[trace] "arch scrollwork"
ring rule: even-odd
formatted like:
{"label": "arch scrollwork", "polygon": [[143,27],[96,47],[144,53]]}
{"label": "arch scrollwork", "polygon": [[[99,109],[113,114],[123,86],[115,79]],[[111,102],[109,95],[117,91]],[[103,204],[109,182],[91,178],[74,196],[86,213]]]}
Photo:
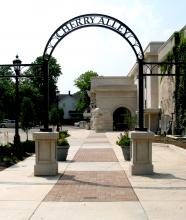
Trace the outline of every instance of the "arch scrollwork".
{"label": "arch scrollwork", "polygon": [[122,37],[129,43],[133,50],[137,58],[137,60],[143,60],[144,58],[143,50],[141,45],[138,39],[131,29],[129,27],[119,20],[107,15],[99,14],[84,14],[86,15],[81,15],[73,18],[64,23],[59,27],[56,30],[51,36],[49,39],[47,43],[43,54],[43,58],[45,58],[45,55],[50,55],[46,57],[49,60],[55,48],[62,39],[72,32],[79,29],[89,27],[101,27],[109,29],[117,33]]}

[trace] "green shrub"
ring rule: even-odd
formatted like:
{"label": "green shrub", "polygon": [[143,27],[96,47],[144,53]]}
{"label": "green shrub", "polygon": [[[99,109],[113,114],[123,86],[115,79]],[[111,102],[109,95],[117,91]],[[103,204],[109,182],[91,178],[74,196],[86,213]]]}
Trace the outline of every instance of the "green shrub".
{"label": "green shrub", "polygon": [[5,145],[0,145],[0,158],[2,158],[6,156],[11,157],[14,153],[14,149],[12,144],[9,143]]}
{"label": "green shrub", "polygon": [[117,141],[116,142],[117,145],[122,146],[130,146],[130,139],[127,132],[126,131],[123,135],[121,132],[120,136],[119,136]]}
{"label": "green shrub", "polygon": [[68,140],[66,138],[62,137],[63,138],[59,138],[57,141],[57,145],[60,146],[69,146]]}
{"label": "green shrub", "polygon": [[0,162],[2,162],[6,164],[13,164],[23,159],[28,156],[28,153],[34,153],[35,151],[35,145],[34,141],[29,141],[31,140],[23,142],[22,141],[19,145],[15,145],[11,143],[9,143],[5,145],[0,145]]}
{"label": "green shrub", "polygon": [[65,138],[70,136],[70,133],[69,135],[68,130],[63,130],[59,132],[59,138]]}
{"label": "green shrub", "polygon": [[5,162],[3,163],[7,164],[11,165],[16,163],[20,160],[15,156],[3,156],[5,157],[1,158],[1,162]]}
{"label": "green shrub", "polygon": [[13,144],[9,143],[5,145],[0,145],[0,162],[4,163],[5,164],[10,165],[14,164],[19,161],[18,157],[17,157],[15,148]]}
{"label": "green shrub", "polygon": [[20,145],[21,151],[27,153],[35,153],[35,142],[30,140],[26,140],[28,141],[21,142]]}

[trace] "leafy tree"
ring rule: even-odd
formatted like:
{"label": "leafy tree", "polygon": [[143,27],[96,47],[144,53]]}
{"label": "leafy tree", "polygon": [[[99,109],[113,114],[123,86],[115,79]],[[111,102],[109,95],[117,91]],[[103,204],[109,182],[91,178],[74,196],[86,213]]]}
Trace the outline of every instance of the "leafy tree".
{"label": "leafy tree", "polygon": [[49,114],[49,118],[50,124],[54,126],[57,125],[58,121],[59,121],[59,117],[58,112],[56,107],[54,107],[50,110]]}
{"label": "leafy tree", "polygon": [[[61,74],[62,74],[60,65],[58,64],[56,59],[53,57],[51,57],[49,61],[49,103],[51,105],[55,103],[56,90],[57,86],[56,86],[58,78]],[[25,73],[25,74],[32,75],[35,77],[31,77],[29,80],[35,87],[39,89],[41,95],[42,94],[43,96],[43,83],[44,83],[43,79],[42,66],[38,65],[39,66],[31,66]],[[42,64],[43,60],[43,58],[44,57],[40,56],[36,58],[36,60],[32,63],[35,64]]]}
{"label": "leafy tree", "polygon": [[78,103],[77,104],[77,109],[78,111],[82,111],[82,112],[89,107],[90,103],[90,99],[87,93],[88,90],[89,92],[91,85],[91,78],[95,76],[99,76],[98,75],[96,72],[90,71],[88,71],[84,73],[79,76],[74,82],[76,86],[80,89],[79,93],[80,95],[80,99]]}
{"label": "leafy tree", "polygon": [[63,108],[56,109],[58,108],[56,107],[52,107],[49,113],[49,121],[51,125],[55,126],[57,125],[62,126],[63,119],[64,115],[64,111]]}
{"label": "leafy tree", "polygon": [[21,128],[25,131],[27,136],[27,141],[28,139],[28,134],[29,128],[30,130],[33,126],[34,116],[35,115],[34,106],[32,100],[28,97],[24,97],[22,101],[21,108],[22,112],[21,110],[20,120],[21,124]]}
{"label": "leafy tree", "polygon": [[[2,120],[4,118],[14,118],[14,107],[13,109],[14,104],[15,90],[15,86],[13,80],[9,77],[0,77],[0,120]],[[13,75],[13,72],[10,67],[0,67],[0,76],[9,76]]]}
{"label": "leafy tree", "polygon": [[64,114],[64,112],[63,108],[59,108],[58,113],[58,115],[59,119],[58,117],[59,121],[58,122],[60,126],[62,126]]}
{"label": "leafy tree", "polygon": [[[42,99],[43,99],[41,94],[40,93],[38,88],[36,87],[31,83],[30,83],[28,79],[26,79],[22,82],[21,83],[19,88],[20,98],[20,103],[22,103],[24,99],[24,98],[28,98],[32,104],[33,105],[34,115],[33,123],[36,124],[40,124],[40,119],[42,118],[41,107]],[[20,111],[22,111],[22,108],[20,108]]]}
{"label": "leafy tree", "polygon": [[[42,68],[43,57],[39,55],[33,63],[34,64],[40,64],[36,66],[32,66],[26,71],[25,72],[26,75],[30,75],[35,76],[28,79],[27,80],[28,84],[30,84],[30,88],[33,88],[38,91],[38,95],[36,99],[37,100],[35,103],[35,99],[33,100],[36,107],[36,112],[37,120],[43,121],[43,113],[44,109],[40,107],[43,106],[43,100],[44,102],[43,96],[44,92],[43,91],[43,82],[44,84]],[[61,74],[61,68],[57,61],[54,57],[51,57],[49,61],[49,102],[50,108],[49,106],[50,109],[52,105],[54,105],[56,98],[56,90],[57,86],[56,86],[58,78]]]}

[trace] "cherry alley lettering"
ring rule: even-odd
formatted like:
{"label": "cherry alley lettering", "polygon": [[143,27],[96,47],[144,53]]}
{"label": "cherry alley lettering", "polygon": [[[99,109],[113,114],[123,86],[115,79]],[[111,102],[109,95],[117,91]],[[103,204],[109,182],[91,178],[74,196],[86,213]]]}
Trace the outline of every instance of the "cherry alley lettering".
{"label": "cherry alley lettering", "polygon": [[143,59],[144,57],[143,51],[140,43],[138,39],[129,27],[122,22],[117,19],[113,18],[113,17],[101,14],[88,14],[84,15],[81,15],[77,17],[71,19],[62,24],[57,30],[53,33],[48,41],[43,54],[43,58],[47,53],[49,56],[48,60],[51,56],[55,48],[62,39],[69,34],[74,31],[82,28],[89,27],[101,27],[109,29],[117,33],[129,43],[133,50],[138,60],[139,59]]}
{"label": "cherry alley lettering", "polygon": [[125,26],[123,26],[120,22],[115,20],[108,17],[98,16],[86,16],[84,17],[80,17],[69,21],[62,25],[56,33],[56,38],[60,38],[66,35],[70,32],[76,29],[89,26],[104,26],[114,30],[118,32],[123,35],[127,34],[127,30]]}

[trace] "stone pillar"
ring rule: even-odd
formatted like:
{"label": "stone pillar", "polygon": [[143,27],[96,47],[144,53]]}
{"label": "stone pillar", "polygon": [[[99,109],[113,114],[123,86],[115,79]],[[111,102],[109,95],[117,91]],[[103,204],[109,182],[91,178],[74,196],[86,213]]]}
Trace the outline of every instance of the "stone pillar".
{"label": "stone pillar", "polygon": [[130,139],[131,137],[132,143],[132,149],[131,151],[132,155],[130,165],[130,171],[131,175],[142,175],[151,174],[153,173],[152,156],[152,141],[154,137],[154,133],[149,131],[131,131],[129,134]]}
{"label": "stone pillar", "polygon": [[33,134],[33,139],[35,142],[36,159],[36,163],[34,167],[34,175],[37,176],[48,176],[57,175],[58,173],[58,165],[56,157],[56,142],[58,138],[58,132],[36,132],[34,133]]}

